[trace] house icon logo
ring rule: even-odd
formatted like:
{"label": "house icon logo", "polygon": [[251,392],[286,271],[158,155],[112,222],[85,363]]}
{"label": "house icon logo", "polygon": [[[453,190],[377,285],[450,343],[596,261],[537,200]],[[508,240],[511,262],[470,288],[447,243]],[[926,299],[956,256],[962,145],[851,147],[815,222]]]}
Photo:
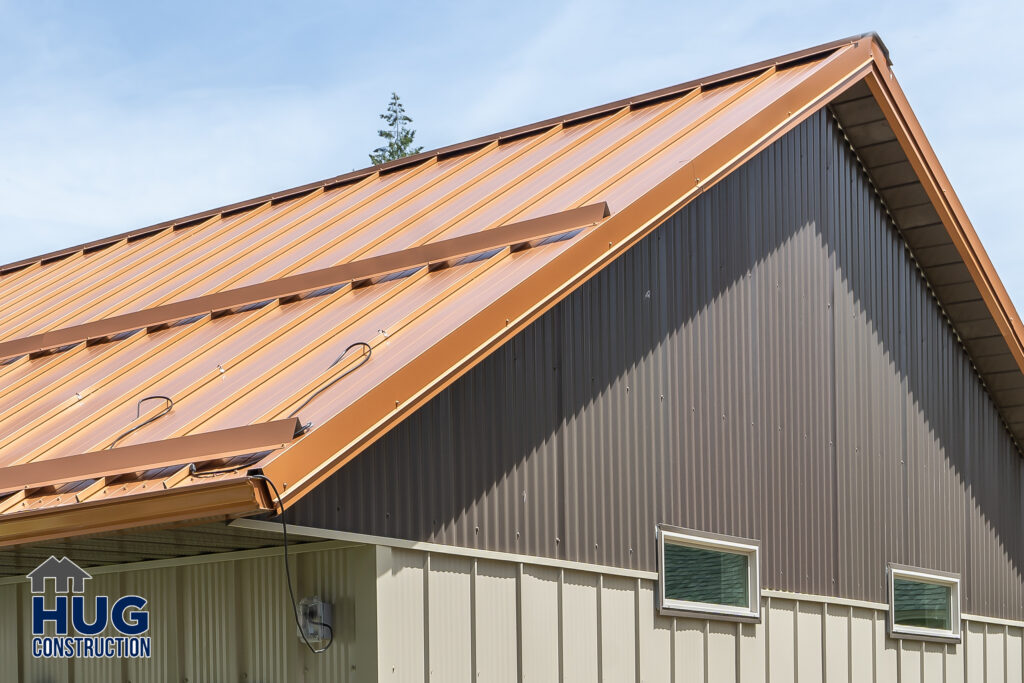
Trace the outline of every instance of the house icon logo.
{"label": "house icon logo", "polygon": [[45,593],[47,580],[53,580],[56,592],[66,594],[70,592],[78,594],[85,592],[85,581],[93,579],[91,575],[65,556],[58,560],[55,556],[51,556],[27,575],[31,585],[31,593],[36,594]]}
{"label": "house icon logo", "polygon": [[[148,635],[150,619],[146,598],[136,595],[113,596],[102,594],[86,596],[86,582],[92,580],[92,575],[66,557],[51,556],[27,574],[31,591],[31,649],[33,658],[92,659],[150,658],[152,650],[152,639]],[[51,580],[54,594],[46,594]]]}

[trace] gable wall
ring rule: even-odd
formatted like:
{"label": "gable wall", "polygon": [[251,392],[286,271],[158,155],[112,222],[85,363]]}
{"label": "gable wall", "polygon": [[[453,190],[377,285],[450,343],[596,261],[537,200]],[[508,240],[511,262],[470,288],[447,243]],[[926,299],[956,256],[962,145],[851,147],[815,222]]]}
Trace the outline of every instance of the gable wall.
{"label": "gable wall", "polygon": [[964,612],[1023,619],[1021,569],[1024,558],[1021,460],[977,376],[827,112],[819,113],[685,208],[296,505],[289,517],[298,524],[647,570],[655,569],[654,528],[658,522],[759,539],[763,542],[763,584],[767,588],[885,602],[884,569],[887,560],[964,574]]}

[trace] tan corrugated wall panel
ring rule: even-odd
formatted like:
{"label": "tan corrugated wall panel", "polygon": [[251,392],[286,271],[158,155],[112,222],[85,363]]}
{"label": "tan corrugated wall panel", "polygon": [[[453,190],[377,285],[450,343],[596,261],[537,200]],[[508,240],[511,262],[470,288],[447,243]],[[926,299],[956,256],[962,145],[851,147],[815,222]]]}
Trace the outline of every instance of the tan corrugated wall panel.
{"label": "tan corrugated wall panel", "polygon": [[[377,631],[389,633],[392,637],[378,640],[378,680],[382,682],[393,681],[425,681],[425,656],[427,643],[424,614],[425,584],[424,564],[428,557],[424,554],[378,546],[377,555]],[[415,616],[406,616],[406,609]]]}
{"label": "tan corrugated wall panel", "polygon": [[21,644],[21,639],[19,635],[18,608],[18,588],[14,586],[0,586],[0,606],[5,614],[4,618],[0,618],[0,680],[7,681],[18,680],[18,649]]}
{"label": "tan corrugated wall panel", "polygon": [[885,633],[885,609],[776,595],[762,597],[763,619],[761,625],[665,617],[654,610],[654,580],[563,568],[410,550],[368,546],[297,553],[295,575],[300,596],[319,594],[333,603],[336,642],[327,655],[313,656],[304,650],[291,624],[281,582],[282,568],[279,555],[169,567],[97,574],[89,590],[140,594],[149,599],[154,658],[140,662],[33,660],[29,649],[27,584],[0,586],[0,681],[134,681],[139,682],[222,681],[425,681],[428,670],[435,681],[629,681],[658,682],[857,681],[900,682],[1022,681],[1024,627],[965,620],[962,646],[891,640]]}
{"label": "tan corrugated wall panel", "polygon": [[[886,634],[886,611],[878,608],[775,596],[762,597],[764,616],[761,625],[658,616],[654,606],[655,581],[646,579],[414,551],[378,550],[378,634],[382,649],[381,680],[422,681],[422,668],[429,667],[436,680],[466,680],[474,664],[473,680],[514,680],[533,681],[671,682],[842,681],[914,682],[1021,681],[1023,627],[965,621],[965,643],[957,646],[889,639]],[[423,649],[418,646],[423,631],[409,625],[432,624]],[[464,616],[474,603],[472,621]],[[514,596],[519,596],[518,614],[514,608]],[[481,603],[493,599],[490,610]]]}
{"label": "tan corrugated wall panel", "polygon": [[[0,682],[47,683],[62,681],[109,683],[116,681],[138,683],[322,681],[373,681],[375,653],[374,547],[298,552],[292,558],[297,598],[316,594],[334,604],[335,643],[325,655],[311,655],[299,640],[289,611],[280,554],[161,568],[99,573],[87,584],[87,596],[137,594],[148,600],[153,656],[150,660],[45,660],[31,658],[30,602],[27,582],[0,587]],[[17,648],[22,648],[23,678],[19,678]],[[22,622],[17,619],[18,592],[21,596]]]}
{"label": "tan corrugated wall panel", "polygon": [[655,598],[654,585],[650,582],[635,580],[638,584],[636,593],[637,603],[637,621],[639,640],[638,654],[640,677],[642,681],[664,681],[671,680],[672,662],[672,619],[658,615],[655,608]]}
{"label": "tan corrugated wall panel", "polygon": [[[122,676],[124,661],[115,659],[84,659],[82,660],[72,660],[73,679],[74,683],[106,683],[117,680]],[[93,577],[90,588],[97,593],[112,596],[117,596],[123,593],[121,586],[121,576],[117,574],[109,574]],[[117,632],[111,625],[100,635],[107,636],[118,636]],[[87,618],[91,612],[87,612]]]}
{"label": "tan corrugated wall panel", "polygon": [[181,618],[181,601],[178,594],[177,568],[169,567],[144,571],[124,572],[122,588],[125,592],[142,596],[148,600],[147,608],[150,612],[150,631],[148,635],[152,637],[153,656],[150,660],[129,662],[126,667],[127,678],[132,681],[151,681],[155,683],[176,683],[183,680],[182,663],[178,656],[181,635],[177,626]]}
{"label": "tan corrugated wall panel", "polygon": [[560,630],[559,609],[561,592],[560,569],[524,565],[520,582],[521,617],[524,624],[530,624],[531,628],[523,628],[521,640],[522,660],[522,680],[526,683],[536,681],[558,680],[560,656]]}
{"label": "tan corrugated wall panel", "polygon": [[[565,682],[581,682],[597,680],[599,668],[599,646],[601,639],[598,606],[599,576],[587,573],[575,572],[564,572],[561,590],[563,594],[561,621],[562,665]],[[531,627],[524,624],[525,629]]]}
{"label": "tan corrugated wall panel", "polygon": [[471,630],[473,625],[471,617],[472,561],[463,558],[432,555],[429,563],[428,600],[429,647],[427,651],[430,680],[446,683],[468,683],[474,680],[471,668],[472,658],[471,649],[474,635]]}
{"label": "tan corrugated wall panel", "polygon": [[517,680],[518,642],[517,566],[513,563],[476,560],[475,579],[472,590],[475,633],[473,656],[478,680],[500,683],[513,683]]}
{"label": "tan corrugated wall panel", "polygon": [[[21,650],[21,659],[23,668],[21,675],[26,682],[55,683],[66,682],[70,680],[68,663],[64,660],[48,659],[33,659],[31,652],[31,602],[27,584],[25,584],[21,594],[20,605],[22,618],[21,623],[14,626],[20,638]],[[47,624],[46,635],[55,635],[53,624]],[[14,610],[2,609],[4,613],[9,614]]]}

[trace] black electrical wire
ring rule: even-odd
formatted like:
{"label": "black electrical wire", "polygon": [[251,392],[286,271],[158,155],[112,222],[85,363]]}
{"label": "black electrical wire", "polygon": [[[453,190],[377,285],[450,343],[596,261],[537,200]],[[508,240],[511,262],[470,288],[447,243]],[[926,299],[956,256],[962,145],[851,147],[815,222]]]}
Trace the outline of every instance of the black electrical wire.
{"label": "black electrical wire", "polygon": [[330,365],[328,371],[344,359],[352,349],[362,346],[365,352],[361,360],[357,363],[338,376],[334,378],[319,388],[310,395],[296,408],[289,414],[288,418],[293,418],[314,399],[319,395],[366,363],[370,358],[372,354],[372,347],[368,342],[360,341],[349,345]]}
{"label": "black electrical wire", "polygon": [[141,405],[145,402],[151,400],[161,400],[165,401],[167,405],[160,413],[133,427],[124,432],[114,439],[105,449],[113,448],[119,441],[136,431],[162,417],[169,413],[173,407],[174,403],[173,399],[167,396],[161,395],[152,395],[140,399],[137,404],[137,420],[141,415]]}
{"label": "black electrical wire", "polygon": [[246,462],[244,464],[230,468],[200,472],[194,463],[189,464],[190,475],[199,478],[210,478],[225,474],[237,472],[241,470],[249,468],[252,464],[252,462]]}
{"label": "black electrical wire", "polygon": [[[308,640],[299,618],[299,612],[294,592],[288,559],[288,541],[285,511],[280,494],[273,482],[259,471],[248,473],[249,478],[265,481],[273,492],[280,512],[283,542],[283,558],[288,592],[291,603],[294,620],[303,642],[312,653],[319,654],[326,652],[334,642],[334,630],[328,623],[312,621],[312,623],[327,629],[330,636],[326,645],[321,648],[315,648]],[[360,361],[310,394],[302,403],[289,414],[288,418],[293,418],[314,399],[322,393],[366,363],[372,355],[372,347],[369,343],[360,341],[349,345],[327,368],[328,371],[340,362],[355,348],[361,347],[366,351]],[[190,463],[189,468],[191,476],[202,478],[208,478],[239,471],[249,467],[249,463],[229,468],[202,472],[197,471],[195,463]],[[308,424],[303,426],[303,431],[309,428]]]}
{"label": "black electrical wire", "polygon": [[[369,343],[361,341],[349,345],[326,369],[329,370],[343,360],[351,350],[357,347],[362,347],[366,350],[363,358],[357,364],[315,391],[287,416],[292,419],[315,398],[323,392],[367,362],[372,354],[372,347]],[[247,463],[230,468],[199,472],[194,462],[189,467],[191,476],[202,478],[210,478],[224,474],[233,473],[247,468],[251,465]],[[299,429],[303,430],[295,435],[298,436],[308,430],[311,425],[307,423]]]}
{"label": "black electrical wire", "polygon": [[283,541],[283,555],[287,587],[292,607],[293,616],[301,637],[308,649],[315,654],[325,653],[333,644],[334,636],[334,630],[330,625],[322,622],[311,622],[317,625],[324,627],[329,631],[329,638],[327,644],[321,648],[314,648],[307,638],[301,624],[299,617],[298,609],[292,585],[292,581],[288,559],[288,544],[287,527],[285,519],[285,510],[281,501],[281,496],[273,482],[267,477],[261,473],[256,472],[248,475],[250,478],[265,481],[274,493],[277,505],[280,509]]}

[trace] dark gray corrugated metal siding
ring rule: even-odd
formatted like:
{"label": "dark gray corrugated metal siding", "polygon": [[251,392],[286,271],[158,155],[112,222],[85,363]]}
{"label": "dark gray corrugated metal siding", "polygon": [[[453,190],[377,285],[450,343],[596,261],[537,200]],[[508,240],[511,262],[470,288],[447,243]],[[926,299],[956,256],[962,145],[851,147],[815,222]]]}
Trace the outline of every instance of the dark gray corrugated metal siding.
{"label": "dark gray corrugated metal siding", "polygon": [[1022,619],[1022,465],[991,403],[831,119],[822,111],[712,189],[411,417],[295,507],[296,522],[375,534],[643,569],[655,568],[654,527],[659,522],[760,539],[764,548],[764,586],[777,589],[885,601],[884,568],[887,560],[965,574],[965,612]]}

